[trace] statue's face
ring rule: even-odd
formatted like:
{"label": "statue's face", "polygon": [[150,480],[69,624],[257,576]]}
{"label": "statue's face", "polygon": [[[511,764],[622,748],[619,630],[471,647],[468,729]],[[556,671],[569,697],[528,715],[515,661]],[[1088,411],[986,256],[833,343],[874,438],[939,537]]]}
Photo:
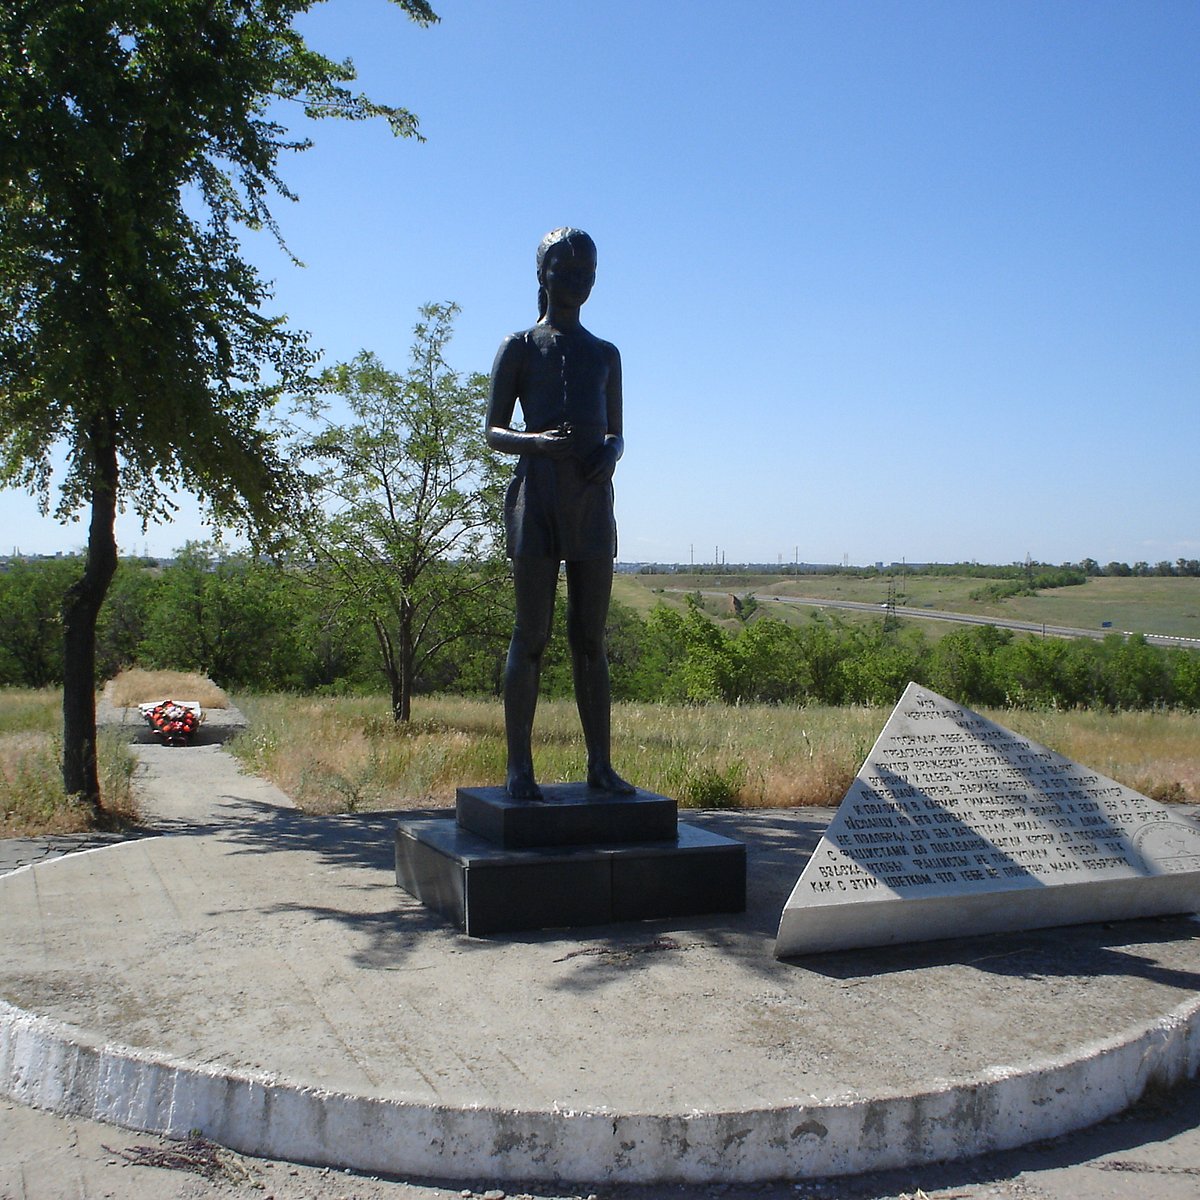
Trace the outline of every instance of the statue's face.
{"label": "statue's face", "polygon": [[577,307],[586,302],[594,285],[596,273],[596,258],[594,250],[590,247],[565,241],[553,246],[546,254],[539,272],[539,281],[546,290],[551,302]]}

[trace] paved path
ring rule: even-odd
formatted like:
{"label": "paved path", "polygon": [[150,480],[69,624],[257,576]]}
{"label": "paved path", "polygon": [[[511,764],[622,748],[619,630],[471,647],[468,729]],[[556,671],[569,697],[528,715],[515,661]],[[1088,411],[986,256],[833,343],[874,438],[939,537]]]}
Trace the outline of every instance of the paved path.
{"label": "paved path", "polygon": [[[24,870],[0,882],[7,941],[0,995],[24,1009],[149,1053],[380,1099],[472,1106],[496,1097],[516,1109],[563,1105],[623,1111],[686,1112],[697,1106],[756,1107],[784,1095],[842,1096],[917,1088],[925,1078],[968,1080],[996,1066],[1061,1054],[1188,1002],[1200,980],[1193,925],[1177,920],[1131,923],[829,957],[802,967],[775,963],[768,951],[782,900],[829,813],[707,814],[712,827],[746,838],[751,848],[751,907],[745,916],[476,941],[446,928],[391,885],[388,817],[305,818],[275,788],[242,774],[218,746],[177,749],[142,746],[139,788],[152,819],[176,833]],[[846,1182],[801,1181],[787,1194],[855,1196],[908,1194],[1125,1197],[1152,1176],[1156,1197],[1200,1195],[1195,1091],[1171,1097],[1164,1108],[1038,1149]],[[120,1153],[97,1162],[96,1138],[126,1149],[155,1139],[0,1104],[0,1198],[50,1195],[27,1148],[65,1139],[64,1160],[87,1183],[77,1193],[132,1195],[131,1181],[156,1179],[181,1188],[179,1173],[124,1165]],[[399,1195],[400,1184],[340,1183],[336,1176],[258,1164],[252,1167],[280,1196]],[[455,1160],[449,1168],[458,1178],[487,1178],[489,1164]],[[143,1195],[217,1195],[167,1190]]]}

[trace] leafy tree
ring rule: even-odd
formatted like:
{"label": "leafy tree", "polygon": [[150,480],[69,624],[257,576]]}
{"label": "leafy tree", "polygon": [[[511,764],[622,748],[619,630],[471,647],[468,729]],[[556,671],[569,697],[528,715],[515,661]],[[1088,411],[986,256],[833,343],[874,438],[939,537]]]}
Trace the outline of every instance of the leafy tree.
{"label": "leafy tree", "polygon": [[0,573],[0,661],[0,685],[13,685],[37,688],[59,683],[62,678],[62,600],[64,591],[78,573],[78,562],[70,557],[37,561],[15,561]]}
{"label": "leafy tree", "polygon": [[735,698],[737,667],[729,634],[706,614],[694,597],[686,597],[686,611],[678,619],[678,636],[683,646],[683,655],[676,668],[676,688],[684,700],[694,703],[729,701]]}
{"label": "leafy tree", "polygon": [[1200,710],[1200,652],[1184,649],[1176,648],[1168,651],[1167,657],[1171,675],[1171,688],[1177,705],[1192,710]]}
{"label": "leafy tree", "polygon": [[296,614],[295,641],[300,651],[294,686],[305,692],[342,694],[377,690],[376,648],[373,636],[353,612],[348,610],[322,578],[319,566],[291,568],[293,610]]}
{"label": "leafy tree", "polygon": [[140,647],[141,656],[153,666],[205,673],[222,687],[274,689],[297,687],[304,679],[306,651],[297,637],[305,592],[291,574],[275,564],[244,554],[226,555],[209,543],[189,543],[179,552],[176,561],[164,574],[146,623],[146,632]]}
{"label": "leafy tree", "polygon": [[1116,709],[1141,709],[1171,703],[1173,696],[1172,664],[1163,651],[1147,642],[1143,634],[1134,633],[1126,637],[1114,633],[1103,640],[1102,651],[1104,658],[1101,683],[1097,691],[1109,707]]}
{"label": "leafy tree", "polygon": [[1095,702],[1098,694],[1097,643],[1053,638],[1024,638],[1014,641],[1000,652],[997,666],[998,676],[1004,680],[1006,694],[1010,703],[1031,707],[1048,706],[1085,707]]}
{"label": "leafy tree", "polygon": [[[270,288],[239,253],[238,227],[276,229],[268,202],[272,195],[292,198],[278,171],[281,152],[307,148],[270,116],[273,100],[294,100],[309,117],[386,118],[398,134],[416,133],[412,115],[347,91],[355,69],[312,51],[293,24],[316,0],[8,0],[0,12],[0,483],[28,487],[48,509],[53,451],[62,450],[67,465],[56,508],[60,519],[90,509],[86,560],[65,601],[64,783],[101,811],[95,753],[94,665],[96,619],[118,563],[113,521],[123,502],[149,520],[174,506],[172,496],[183,487],[203,497],[218,522],[267,529],[287,509],[294,477],[262,420],[278,391],[300,387],[312,360],[304,338],[262,312]],[[394,0],[419,23],[436,20],[425,0]]]}
{"label": "leafy tree", "polygon": [[123,559],[119,564],[99,615],[97,627],[96,662],[97,678],[110,678],[137,661],[139,648],[147,632],[147,626],[161,582],[161,573],[156,569],[146,567],[140,560]]}
{"label": "leafy tree", "polygon": [[[74,556],[12,563],[0,572],[0,685],[40,687],[63,683],[63,637],[62,608],[64,594],[80,573],[80,559]],[[155,573],[134,560],[121,560],[100,614],[97,631],[97,669],[99,678],[107,678],[134,661],[158,579]]]}
{"label": "leafy tree", "polygon": [[738,665],[738,698],[747,701],[780,702],[798,699],[804,683],[801,677],[799,644],[803,641],[803,635],[794,627],[772,617],[765,617],[754,622],[741,632],[732,648]]}
{"label": "leafy tree", "polygon": [[646,623],[636,610],[616,599],[611,599],[607,619],[605,633],[611,676],[611,695],[614,700],[635,700],[643,698],[640,690],[643,665],[643,652],[647,636]]}
{"label": "leafy tree", "polygon": [[802,673],[802,694],[820,703],[834,705],[842,703],[844,696],[844,668],[846,629],[844,624],[835,617],[814,610],[802,631],[798,645],[799,661]]}
{"label": "leafy tree", "polygon": [[648,701],[667,701],[684,698],[675,684],[676,667],[685,652],[682,634],[682,622],[678,611],[660,602],[648,613],[639,643],[636,675],[627,698]]}
{"label": "leafy tree", "polygon": [[324,373],[324,391],[341,399],[350,412],[349,422],[333,422],[327,401],[315,401],[306,411],[325,425],[321,432],[305,441],[305,450],[325,465],[318,478],[318,511],[309,530],[310,550],[336,594],[373,627],[396,721],[408,721],[415,681],[444,648],[459,639],[488,630],[500,635],[496,598],[507,571],[496,550],[503,500],[502,465],[482,439],[487,378],[477,372],[465,378],[448,366],[443,355],[458,308],[449,303],[424,305],[415,329],[409,370],[404,375],[387,370],[376,355],[366,352]]}
{"label": "leafy tree", "polygon": [[933,645],[930,654],[929,687],[959,703],[1002,706],[1007,700],[1005,684],[998,666],[1003,652],[1013,641],[1012,633],[989,624],[947,633]]}
{"label": "leafy tree", "polygon": [[901,630],[890,629],[883,621],[853,628],[848,633],[845,645],[847,657],[843,669],[847,700],[870,705],[892,705],[899,699],[910,680],[924,680],[929,652],[923,634],[917,629]]}

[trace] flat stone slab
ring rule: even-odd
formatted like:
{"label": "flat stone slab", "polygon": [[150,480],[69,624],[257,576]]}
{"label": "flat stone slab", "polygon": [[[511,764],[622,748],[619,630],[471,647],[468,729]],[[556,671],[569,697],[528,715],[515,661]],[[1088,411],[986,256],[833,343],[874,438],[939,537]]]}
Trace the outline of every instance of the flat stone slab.
{"label": "flat stone slab", "polygon": [[674,841],[678,804],[671,798],[639,789],[631,795],[616,795],[580,784],[543,785],[541,801],[514,800],[504,787],[457,788],[456,815],[459,826],[504,848],[518,848],[626,842]]}
{"label": "flat stone slab", "polygon": [[1192,912],[1200,908],[1200,830],[1159,803],[914,683],[906,689],[797,883],[783,911],[776,946],[777,957],[1079,923]]}
{"label": "flat stone slab", "polygon": [[0,879],[0,1093],[29,1104],[147,1130],[186,1134],[191,1128],[243,1152],[401,1175],[467,1180],[728,1181],[808,1177],[962,1157],[1052,1136],[1125,1109],[1150,1087],[1194,1074],[1199,1044],[1200,927],[1184,918],[1133,921],[820,956],[789,964],[771,954],[779,913],[795,878],[793,865],[817,845],[830,811],[693,814],[689,821],[748,846],[747,912],[482,941],[466,937],[395,886],[392,836],[397,813],[322,818],[246,803],[243,818],[216,832],[140,840],[19,870]]}

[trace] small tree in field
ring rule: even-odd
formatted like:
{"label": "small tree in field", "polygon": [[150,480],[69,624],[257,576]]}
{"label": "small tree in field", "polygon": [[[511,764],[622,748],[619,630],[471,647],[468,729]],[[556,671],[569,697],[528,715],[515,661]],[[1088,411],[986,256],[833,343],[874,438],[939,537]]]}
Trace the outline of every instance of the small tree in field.
{"label": "small tree in field", "polygon": [[368,351],[324,374],[324,389],[344,402],[351,419],[335,424],[325,404],[310,410],[325,426],[305,449],[327,465],[319,478],[318,512],[310,532],[310,548],[329,586],[374,629],[395,721],[408,721],[414,684],[423,666],[461,636],[499,628],[494,601],[507,572],[497,547],[503,497],[502,466],[483,439],[487,377],[477,373],[464,377],[449,368],[443,356],[458,308],[452,304],[428,304],[421,308],[407,373],[393,373]]}
{"label": "small tree in field", "polygon": [[[303,337],[262,312],[270,288],[239,252],[238,227],[276,229],[267,202],[272,194],[292,198],[278,172],[281,151],[306,149],[268,114],[271,102],[291,99],[309,116],[386,117],[399,134],[415,134],[413,116],[346,91],[355,70],[312,51],[293,24],[316,0],[10,0],[0,5],[0,485],[26,486],[48,509],[53,457],[61,451],[66,465],[56,514],[66,520],[85,508],[90,516],[85,567],[64,599],[64,784],[101,813],[95,747],[95,657],[97,617],[117,566],[114,517],[125,502],[148,520],[170,511],[180,488],[201,495],[220,524],[263,530],[287,515],[297,480],[264,420],[278,394],[301,388],[313,360]],[[425,0],[395,0],[417,22],[436,20]]]}

